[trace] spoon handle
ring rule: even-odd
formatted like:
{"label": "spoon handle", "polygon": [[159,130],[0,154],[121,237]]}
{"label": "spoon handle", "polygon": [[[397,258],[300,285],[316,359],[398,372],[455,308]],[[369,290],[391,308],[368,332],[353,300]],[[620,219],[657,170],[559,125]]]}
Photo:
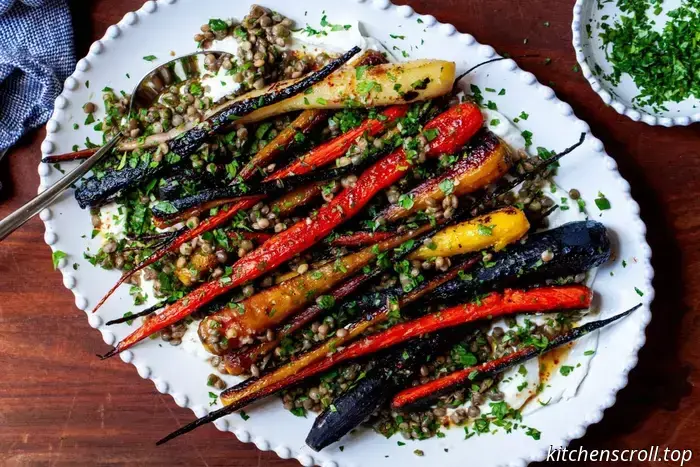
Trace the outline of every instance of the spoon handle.
{"label": "spoon handle", "polygon": [[55,201],[64,191],[88,172],[102,159],[104,155],[109,153],[119,140],[121,136],[115,136],[88,159],[53,185],[20,208],[5,218],[0,223],[0,241],[4,240],[7,236],[20,227],[35,215]]}

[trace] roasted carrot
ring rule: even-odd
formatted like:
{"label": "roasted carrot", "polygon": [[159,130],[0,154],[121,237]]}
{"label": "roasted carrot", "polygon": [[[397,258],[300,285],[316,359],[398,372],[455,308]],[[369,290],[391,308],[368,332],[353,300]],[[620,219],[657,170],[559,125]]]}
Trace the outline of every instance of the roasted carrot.
{"label": "roasted carrot", "polygon": [[409,105],[396,105],[383,110],[381,119],[367,119],[357,127],[313,149],[286,167],[271,175],[268,180],[280,179],[292,175],[301,175],[331,162],[348,151],[358,138],[365,134],[376,135],[386,130],[390,124],[399,118],[405,116],[409,109]]}
{"label": "roasted carrot", "polygon": [[398,324],[384,331],[366,337],[334,353],[321,362],[303,369],[299,374],[310,376],[326,370],[344,361],[375,353],[421,335],[483,319],[528,312],[548,312],[560,310],[583,309],[590,307],[592,292],[586,286],[574,285],[576,286],[544,287],[524,291],[520,290],[507,289],[502,293],[494,292],[481,299],[479,303],[470,303],[456,306],[410,321]]}
{"label": "roasted carrot", "polygon": [[283,130],[267,145],[261,150],[241,169],[240,176],[244,179],[251,177],[259,167],[263,167],[268,164],[278,156],[293,141],[297,133],[306,134],[310,132],[317,124],[325,120],[327,113],[325,110],[315,109],[310,109],[304,111],[288,126]]}
{"label": "roasted carrot", "polygon": [[288,193],[277,199],[270,204],[270,211],[276,213],[280,217],[284,217],[288,216],[299,207],[307,205],[312,199],[320,197],[324,183],[320,182],[318,183],[313,183],[303,187],[298,188]]}
{"label": "roasted carrot", "polygon": [[451,256],[478,251],[488,248],[493,248],[497,251],[523,237],[530,230],[530,225],[524,212],[514,207],[506,207],[474,218],[464,222],[444,228],[433,236],[429,245],[425,245],[410,255],[410,259],[426,260],[431,258]]}
{"label": "roasted carrot", "polygon": [[284,322],[291,316],[342,282],[355,274],[377,258],[379,254],[398,247],[408,241],[430,231],[432,227],[427,224],[418,228],[393,237],[356,253],[347,255],[323,266],[291,278],[246,299],[202,320],[199,326],[199,337],[209,352],[216,354],[222,354],[231,349],[237,348],[251,340],[255,336]]}
{"label": "roasted carrot", "polygon": [[86,159],[95,154],[99,149],[99,147],[95,148],[90,148],[64,154],[43,157],[42,162],[44,163],[57,163],[70,161],[77,160]]}
{"label": "roasted carrot", "polygon": [[168,253],[176,250],[183,244],[190,241],[195,238],[204,233],[214,229],[226,223],[241,210],[248,209],[254,206],[260,200],[256,199],[243,201],[231,206],[222,208],[216,215],[208,218],[201,222],[196,228],[185,231],[180,235],[155,252],[150,256],[138,264],[131,270],[123,274],[117,282],[98,303],[93,310],[94,314],[114,292],[118,287],[137,272],[161,259]]}
{"label": "roasted carrot", "polygon": [[459,197],[479,190],[501,178],[512,166],[511,152],[507,145],[491,132],[483,129],[468,146],[462,157],[441,174],[426,181],[406,194],[412,201],[410,208],[405,208],[397,204],[392,205],[378,215],[388,221],[395,221],[439,203],[448,195],[453,194]]}
{"label": "roasted carrot", "polygon": [[[249,370],[252,364],[257,363],[261,358],[274,350],[284,338],[299,330],[325,311],[319,304],[315,303],[291,319],[290,323],[280,326],[276,331],[273,340],[264,341],[250,347],[240,349],[224,354],[224,362],[227,373],[234,375],[240,375]],[[338,302],[347,297],[368,281],[375,276],[371,274],[360,274],[348,280],[330,293],[334,301]]]}
{"label": "roasted carrot", "polygon": [[334,238],[329,242],[331,246],[339,247],[344,246],[349,247],[353,247],[371,245],[378,243],[378,242],[396,235],[396,232],[372,232],[360,231],[347,234]]}
{"label": "roasted carrot", "polygon": [[253,402],[329,369],[343,361],[372,353],[411,339],[420,335],[482,319],[513,313],[583,308],[590,306],[591,290],[583,286],[571,286],[567,287],[548,287],[526,291],[506,290],[503,294],[492,293],[479,304],[461,305],[405,323],[397,325],[385,331],[367,337],[341,350],[336,350],[350,339],[344,338],[333,338],[282,367],[251,382],[244,382],[221,393],[221,400],[227,407],[206,416],[164,438],[159,444],[217,418],[247,405]]}
{"label": "roasted carrot", "polygon": [[[270,239],[260,248],[253,251],[234,264],[232,275],[206,283],[188,294],[121,341],[116,348],[106,354],[104,358],[115,355],[154,333],[186,317],[203,305],[237,286],[261,276],[314,245],[339,225],[359,212],[379,192],[402,178],[410,164],[404,149],[399,149],[373,165],[360,175],[354,186],[346,188],[330,202],[319,209],[314,219],[306,218]],[[425,155],[433,157],[455,151],[462,146],[476,133],[483,123],[481,111],[476,104],[465,102],[451,108],[434,119],[426,125],[426,129],[438,129],[438,135],[429,144]]]}
{"label": "roasted carrot", "polygon": [[406,389],[394,396],[392,403],[392,408],[399,410],[428,404],[443,395],[456,390],[469,384],[476,379],[490,378],[516,365],[557,348],[616,321],[630,314],[642,305],[639,304],[629,310],[607,319],[590,322],[575,328],[552,339],[544,348],[535,346],[527,346],[499,358],[455,372],[427,383]]}

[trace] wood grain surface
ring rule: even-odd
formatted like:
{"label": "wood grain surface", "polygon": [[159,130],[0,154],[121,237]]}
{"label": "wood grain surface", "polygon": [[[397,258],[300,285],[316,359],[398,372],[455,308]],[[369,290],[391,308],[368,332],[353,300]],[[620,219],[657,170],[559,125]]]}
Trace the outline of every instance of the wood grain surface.
{"label": "wood grain surface", "polygon": [[[560,98],[571,104],[579,117],[587,121],[619,165],[621,173],[632,184],[632,194],[639,203],[654,256],[656,298],[652,307],[653,319],[647,333],[648,340],[625,389],[619,393],[616,405],[573,446],[616,449],[640,449],[656,445],[695,450],[696,458],[689,465],[700,465],[700,392],[696,386],[700,375],[700,289],[700,216],[700,126],[672,128],[652,127],[626,119],[601,102],[575,67],[570,28],[573,0],[402,0],[421,13],[429,13],[505,53],[515,56],[534,53],[553,59],[547,66],[542,59],[521,60],[520,65],[554,88]],[[94,355],[106,349],[100,335],[90,328],[84,314],[74,307],[72,294],[63,287],[60,274],[52,270],[50,251],[43,241],[44,227],[37,218],[0,244],[0,465],[54,465],[75,466],[114,465],[295,466],[297,462],[280,460],[273,452],[260,452],[251,444],[245,444],[209,425],[158,449],[153,441],[194,418],[191,411],[177,407],[171,398],[158,393],[150,381],[141,379],[133,368],[116,359],[100,362]],[[38,184],[37,167],[44,130],[29,133],[0,164],[0,179],[5,187],[0,196],[0,218],[5,216],[35,195]],[[126,12],[140,8],[142,0],[85,0],[72,2],[78,58],[85,55],[91,42],[101,37],[108,26],[119,21]]]}

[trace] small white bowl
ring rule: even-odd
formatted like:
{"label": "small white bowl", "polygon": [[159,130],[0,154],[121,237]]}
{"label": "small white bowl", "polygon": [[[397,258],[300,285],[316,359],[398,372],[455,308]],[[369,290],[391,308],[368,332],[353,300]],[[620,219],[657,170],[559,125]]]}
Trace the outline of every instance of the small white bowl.
{"label": "small white bowl", "polygon": [[[612,72],[612,66],[607,60],[598,32],[601,22],[612,23],[621,13],[615,2],[602,2],[595,0],[577,0],[574,7],[572,27],[574,51],[583,74],[594,90],[606,104],[612,106],[617,112],[630,118],[635,121],[642,121],[650,125],[673,126],[683,126],[700,121],[700,98],[693,97],[679,103],[670,102],[664,105],[669,111],[660,111],[647,106],[641,106],[633,102],[633,98],[639,94],[639,90],[630,76],[625,74],[621,77],[620,83],[615,86],[600,75]],[[660,28],[667,20],[666,12],[676,8],[681,4],[681,0],[666,0],[663,4],[664,12],[653,18]]]}

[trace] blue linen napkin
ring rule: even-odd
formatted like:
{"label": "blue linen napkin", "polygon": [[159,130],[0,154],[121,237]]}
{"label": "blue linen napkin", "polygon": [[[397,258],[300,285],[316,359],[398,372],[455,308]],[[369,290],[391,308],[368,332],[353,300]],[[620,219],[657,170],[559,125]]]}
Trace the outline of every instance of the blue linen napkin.
{"label": "blue linen napkin", "polygon": [[43,125],[51,115],[55,99],[61,91],[65,80],[75,68],[75,54],[73,44],[73,33],[69,9],[65,0],[0,0],[0,152],[10,147],[27,131]]}

